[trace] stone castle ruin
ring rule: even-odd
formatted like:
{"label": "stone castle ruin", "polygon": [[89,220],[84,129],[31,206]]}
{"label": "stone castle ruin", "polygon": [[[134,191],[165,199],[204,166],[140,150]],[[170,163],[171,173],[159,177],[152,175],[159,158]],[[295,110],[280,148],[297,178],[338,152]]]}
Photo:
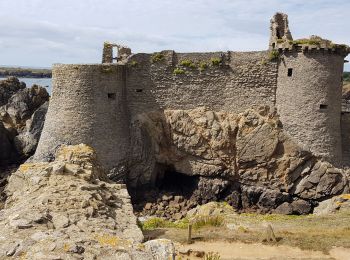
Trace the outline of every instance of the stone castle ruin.
{"label": "stone castle ruin", "polygon": [[[40,141],[34,157],[35,160],[51,160],[54,153],[60,145],[85,143],[95,148],[102,164],[109,170],[118,174],[124,170],[139,173],[148,177],[130,176],[134,185],[151,183],[154,179],[154,172],[164,167],[173,167],[178,171],[195,175],[197,171],[204,175],[209,173],[201,168],[200,160],[206,158],[198,147],[211,138],[217,138],[217,143],[221,145],[219,135],[227,122],[227,136],[238,134],[233,125],[237,123],[237,118],[228,119],[230,114],[246,113],[251,108],[260,109],[268,107],[279,115],[276,125],[280,125],[289,136],[304,149],[310,151],[316,156],[339,166],[350,162],[350,140],[349,136],[350,114],[341,107],[342,78],[344,59],[350,51],[349,46],[336,44],[313,35],[308,39],[294,40],[288,26],[287,14],[277,13],[271,20],[271,34],[268,51],[236,52],[178,53],[172,50],[167,50],[151,54],[142,53],[132,54],[130,48],[108,43],[104,43],[102,64],[56,64],[53,68],[53,92]],[[218,128],[217,134],[210,132],[210,136],[194,141],[190,148],[186,147],[186,138],[193,136],[191,122],[197,126],[202,124],[211,125],[211,132]],[[162,140],[165,135],[173,137],[180,132],[185,134],[176,140],[176,145],[187,152],[182,153],[169,149],[166,154],[158,152],[163,148],[173,146],[168,140]],[[237,166],[237,143],[225,153],[231,160],[226,168],[236,172]],[[199,122],[196,112],[204,114],[206,122]],[[191,160],[184,162],[183,155],[191,154]],[[208,155],[209,165],[216,165],[213,158]],[[176,129],[164,125],[183,124]],[[117,58],[113,53],[114,48],[118,50]],[[177,157],[177,163],[168,159]],[[190,151],[197,150],[194,155]],[[216,124],[219,120],[222,124]]]}

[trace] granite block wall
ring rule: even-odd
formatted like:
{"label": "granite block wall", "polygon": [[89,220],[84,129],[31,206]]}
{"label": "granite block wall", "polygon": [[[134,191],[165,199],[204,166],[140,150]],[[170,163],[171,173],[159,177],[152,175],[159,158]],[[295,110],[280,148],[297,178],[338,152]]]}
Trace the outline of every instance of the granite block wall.
{"label": "granite block wall", "polygon": [[341,132],[340,120],[341,112],[341,94],[342,84],[341,80],[343,71],[343,56],[320,51],[313,52],[285,52],[281,57],[278,76],[276,107],[284,128],[297,142],[317,155],[323,157],[336,164],[340,164],[342,159]]}
{"label": "granite block wall", "polygon": [[[153,54],[136,54],[130,59],[129,64],[138,64],[128,67],[127,86],[127,101],[131,116],[154,110],[167,109],[189,109],[201,106],[205,106],[215,111],[221,110],[235,112],[241,112],[248,108],[261,105],[274,106],[277,83],[277,63],[268,61],[268,52],[247,52],[243,53],[233,52],[199,53],[176,53],[172,51],[163,51],[161,60],[152,62]],[[183,61],[191,61],[193,65],[189,66],[181,65]],[[221,65],[213,65],[214,60],[222,60]],[[183,73],[173,74],[176,68],[181,69]],[[201,69],[200,64],[207,64],[207,68]]]}

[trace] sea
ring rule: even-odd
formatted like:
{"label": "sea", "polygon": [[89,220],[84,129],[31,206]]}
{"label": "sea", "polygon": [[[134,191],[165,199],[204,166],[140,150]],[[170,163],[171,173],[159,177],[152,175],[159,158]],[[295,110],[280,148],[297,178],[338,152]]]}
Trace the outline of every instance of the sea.
{"label": "sea", "polygon": [[[51,95],[52,91],[52,83],[51,78],[18,78],[20,81],[25,83],[27,87],[30,87],[35,84],[46,88],[49,94]],[[7,78],[5,78],[0,78],[0,80],[3,80]]]}

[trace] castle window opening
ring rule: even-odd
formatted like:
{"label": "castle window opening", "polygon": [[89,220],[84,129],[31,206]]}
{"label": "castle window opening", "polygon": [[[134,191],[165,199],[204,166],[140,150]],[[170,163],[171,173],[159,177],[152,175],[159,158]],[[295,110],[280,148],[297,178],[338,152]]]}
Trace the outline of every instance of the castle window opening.
{"label": "castle window opening", "polygon": [[109,93],[107,94],[108,98],[108,99],[115,100],[116,98],[116,93]]}
{"label": "castle window opening", "polygon": [[288,77],[291,77],[293,74],[293,69],[292,68],[288,68]]}
{"label": "castle window opening", "polygon": [[327,109],[328,105],[322,104],[320,104],[320,109],[322,110]]}
{"label": "castle window opening", "polygon": [[143,92],[143,89],[135,89],[135,92],[139,92],[137,93]]}

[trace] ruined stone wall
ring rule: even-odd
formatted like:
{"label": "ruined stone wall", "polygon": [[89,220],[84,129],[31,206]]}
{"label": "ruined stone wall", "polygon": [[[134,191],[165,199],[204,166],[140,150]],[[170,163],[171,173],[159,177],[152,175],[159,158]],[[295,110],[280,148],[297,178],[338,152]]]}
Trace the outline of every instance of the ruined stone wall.
{"label": "ruined stone wall", "polygon": [[349,167],[350,165],[350,113],[342,113],[341,118],[341,126],[342,146],[342,151],[343,163],[344,165]]}
{"label": "ruined stone wall", "polygon": [[110,169],[125,158],[128,145],[128,122],[125,104],[125,67],[117,65],[55,65],[53,68],[53,91],[44,127],[38,147],[34,157],[37,160],[48,160],[55,151],[57,147],[62,144],[75,144],[84,143],[90,145],[95,148],[100,160],[106,168]]}
{"label": "ruined stone wall", "polygon": [[[221,110],[226,111],[241,112],[248,108],[261,105],[274,106],[277,83],[277,63],[268,61],[268,52],[232,52],[200,53],[176,53],[172,51],[163,51],[155,61],[155,54],[135,54],[129,60],[127,82],[127,101],[131,116],[150,111],[166,109],[191,109],[201,106],[205,106],[212,110],[217,111]],[[213,65],[212,59],[222,60],[221,65]],[[181,65],[182,61],[190,61],[194,64],[190,66]],[[200,63],[206,63],[209,67],[200,69]],[[176,68],[183,70],[183,73],[173,74]]]}
{"label": "ruined stone wall", "polygon": [[340,127],[341,105],[341,79],[343,71],[343,56],[320,51],[306,52],[286,52],[281,56],[281,60],[279,66],[278,77],[276,106],[285,130],[302,145],[317,155],[324,157],[335,163],[339,163],[342,157],[341,146],[341,131]]}

